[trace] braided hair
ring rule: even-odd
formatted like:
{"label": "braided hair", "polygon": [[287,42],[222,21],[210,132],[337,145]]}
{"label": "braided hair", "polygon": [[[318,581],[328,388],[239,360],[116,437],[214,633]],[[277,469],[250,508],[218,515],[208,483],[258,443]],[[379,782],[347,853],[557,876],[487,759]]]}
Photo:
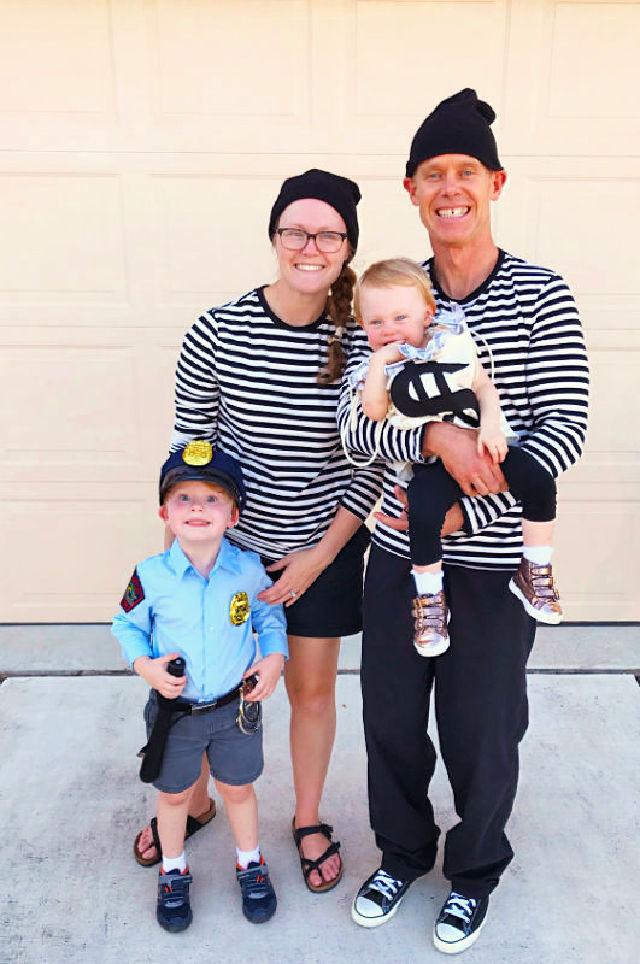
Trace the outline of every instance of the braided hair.
{"label": "braided hair", "polygon": [[345,332],[348,321],[352,313],[352,304],[353,290],[356,279],[356,274],[349,266],[347,261],[342,266],[341,272],[331,286],[325,309],[328,316],[334,327],[334,332],[329,336],[328,347],[328,358],[326,366],[320,369],[317,376],[317,381],[324,386],[336,381],[342,374],[345,364],[345,358],[342,346],[342,338]]}

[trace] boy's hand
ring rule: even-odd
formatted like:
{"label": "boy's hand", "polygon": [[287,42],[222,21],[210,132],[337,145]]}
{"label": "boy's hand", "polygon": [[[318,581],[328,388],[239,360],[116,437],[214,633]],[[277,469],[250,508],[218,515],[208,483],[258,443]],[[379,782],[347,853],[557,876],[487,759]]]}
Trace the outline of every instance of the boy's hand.
{"label": "boy's hand", "polygon": [[265,657],[252,665],[244,674],[243,679],[248,677],[255,673],[259,678],[258,682],[254,689],[244,698],[248,701],[260,701],[270,696],[276,688],[284,663],[284,655],[277,653]]}
{"label": "boy's hand", "polygon": [[498,464],[502,462],[507,454],[508,448],[505,436],[498,426],[491,425],[483,426],[482,423],[478,432],[477,445],[478,454],[482,455],[485,449],[491,457],[494,464]]}
{"label": "boy's hand", "polygon": [[156,690],[167,699],[174,699],[179,697],[186,684],[186,675],[182,677],[176,677],[169,674],[167,670],[167,664],[173,659],[179,657],[180,653],[175,652],[154,659],[144,656],[135,660],[133,664],[134,671],[144,679],[150,687]]}

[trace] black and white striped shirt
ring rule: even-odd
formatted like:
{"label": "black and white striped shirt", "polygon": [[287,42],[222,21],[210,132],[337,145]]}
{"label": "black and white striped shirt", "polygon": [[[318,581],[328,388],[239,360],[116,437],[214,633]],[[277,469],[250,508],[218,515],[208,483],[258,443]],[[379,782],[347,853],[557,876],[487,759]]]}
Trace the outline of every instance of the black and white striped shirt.
{"label": "black and white striped shirt", "polygon": [[[579,459],[585,440],[588,404],[588,367],[583,336],[575,303],[566,283],[559,275],[500,251],[496,266],[484,283],[465,299],[455,303],[432,283],[438,307],[461,305],[485,370],[493,376],[507,421],[521,439],[520,444],[555,477]],[[450,564],[483,569],[511,569],[518,565],[522,546],[519,503],[509,493],[461,500],[466,530],[443,539],[443,560]],[[403,431],[386,425],[382,432],[358,410],[356,425],[352,424],[349,409],[349,391],[345,383],[338,416],[342,426],[352,425],[347,434],[348,445],[357,457],[377,451],[386,462],[424,461],[421,454],[424,427]],[[377,523],[372,542],[397,555],[409,557],[409,536]],[[385,470],[382,511],[389,516],[398,516],[402,509],[392,493],[396,478],[390,465]],[[363,360],[355,357],[349,368]],[[433,262],[424,265],[429,272]]]}
{"label": "black and white striped shirt", "polygon": [[[270,310],[261,287],[219,308],[213,308],[201,315],[185,336],[177,367],[176,392],[176,420],[171,445],[173,451],[193,439],[208,439],[241,462],[247,491],[247,506],[236,528],[230,534],[231,540],[272,560],[298,548],[316,545],[328,527],[339,504],[364,521],[380,494],[382,468],[353,469],[342,450],[336,422],[336,409],[340,392],[340,380],[327,386],[317,383],[317,371],[327,363],[329,337],[335,329],[325,316],[302,328],[286,325]],[[347,361],[366,350],[366,338],[352,320],[342,340]]]}

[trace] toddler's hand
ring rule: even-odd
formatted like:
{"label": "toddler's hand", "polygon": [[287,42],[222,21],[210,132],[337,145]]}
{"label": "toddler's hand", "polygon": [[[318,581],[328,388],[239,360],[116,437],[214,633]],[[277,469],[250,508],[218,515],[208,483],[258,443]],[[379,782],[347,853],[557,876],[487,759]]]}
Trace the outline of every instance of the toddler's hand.
{"label": "toddler's hand", "polygon": [[401,342],[397,341],[388,344],[380,348],[375,351],[373,357],[378,360],[378,364],[387,365],[402,360],[404,357],[400,351],[400,346]]}
{"label": "toddler's hand", "polygon": [[477,442],[479,455],[483,455],[483,450],[486,450],[491,457],[494,464],[498,464],[502,462],[507,454],[508,448],[505,436],[498,426],[481,426],[478,432]]}
{"label": "toddler's hand", "polygon": [[135,660],[133,664],[134,671],[144,679],[150,687],[156,690],[167,699],[174,699],[179,697],[186,684],[186,675],[182,677],[174,677],[167,672],[167,664],[173,659],[182,655],[176,652],[153,659],[145,656]]}
{"label": "toddler's hand", "polygon": [[248,677],[255,673],[259,678],[258,682],[254,689],[244,698],[248,701],[260,701],[270,696],[276,688],[284,663],[284,655],[275,653],[265,657],[254,664],[245,672],[243,679]]}

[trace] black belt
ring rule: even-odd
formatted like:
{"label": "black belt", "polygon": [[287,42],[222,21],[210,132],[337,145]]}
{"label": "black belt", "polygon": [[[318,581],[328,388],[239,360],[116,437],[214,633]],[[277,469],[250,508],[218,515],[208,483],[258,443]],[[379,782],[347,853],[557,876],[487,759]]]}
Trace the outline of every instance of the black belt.
{"label": "black belt", "polygon": [[155,690],[158,706],[158,713],[146,746],[139,751],[138,756],[142,758],[142,762],[140,770],[140,778],[144,783],[153,782],[157,777],[161,768],[167,737],[172,724],[172,717],[177,714],[184,715],[197,715],[208,712],[227,705],[239,697],[242,683],[216,700],[204,703],[194,703],[180,698],[168,699]]}
{"label": "black belt", "polygon": [[233,701],[239,696],[242,684],[238,684],[236,687],[223,696],[213,701],[202,703],[195,703],[179,698],[168,701],[172,706],[175,712],[179,711],[188,715],[198,715],[227,705]]}

